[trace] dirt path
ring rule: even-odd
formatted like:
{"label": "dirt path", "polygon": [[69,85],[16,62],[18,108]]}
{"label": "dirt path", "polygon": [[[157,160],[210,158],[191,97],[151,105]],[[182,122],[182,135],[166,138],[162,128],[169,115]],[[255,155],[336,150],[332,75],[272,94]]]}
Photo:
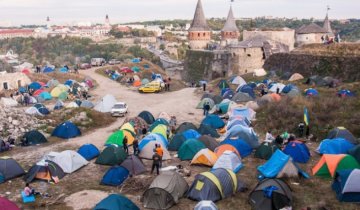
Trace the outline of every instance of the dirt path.
{"label": "dirt path", "polygon": [[[163,111],[176,116],[179,123],[186,121],[194,122],[198,122],[202,119],[201,110],[196,110],[195,108],[200,98],[194,94],[194,89],[188,88],[178,91],[159,94],[141,94],[130,88],[123,86],[116,82],[94,72],[97,69],[88,69],[90,70],[81,71],[81,73],[92,78],[97,81],[98,87],[90,93],[93,95],[92,100],[95,102],[107,94],[113,94],[118,101],[125,101],[129,107],[129,112],[128,117],[132,117],[144,110],[148,110],[156,117]],[[27,160],[38,161],[42,156],[51,151],[63,150],[67,148],[71,149],[76,148],[85,143],[91,143],[102,149],[104,143],[109,135],[123,124],[124,118],[119,118],[116,122],[105,128],[101,128],[80,137],[45,147],[41,147],[36,149],[15,154],[12,157],[17,160]]]}

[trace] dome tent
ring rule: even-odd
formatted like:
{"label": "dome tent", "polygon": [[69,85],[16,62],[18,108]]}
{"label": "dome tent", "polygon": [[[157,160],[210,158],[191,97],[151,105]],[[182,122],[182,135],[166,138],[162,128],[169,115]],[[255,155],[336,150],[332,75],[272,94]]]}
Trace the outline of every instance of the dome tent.
{"label": "dome tent", "polygon": [[65,139],[73,138],[77,136],[81,135],[81,132],[79,128],[71,122],[69,121],[67,121],[57,126],[52,133],[52,136],[54,136]]}
{"label": "dome tent", "polygon": [[224,152],[217,160],[212,169],[222,168],[231,170],[232,171],[235,173],[237,173],[243,166],[243,165],[240,158],[239,157],[235,152],[229,151],[224,151]]}
{"label": "dome tent", "polygon": [[96,104],[94,108],[96,111],[103,112],[103,113],[110,112],[115,103],[117,102],[114,96],[109,94],[107,94]]}
{"label": "dome tent", "polygon": [[92,144],[84,144],[79,148],[77,152],[88,161],[89,161],[100,155],[100,152],[96,146]]}
{"label": "dome tent", "polygon": [[136,175],[141,174],[145,172],[146,172],[146,168],[140,159],[135,155],[129,155],[121,164],[121,166],[126,168],[129,172],[132,175]]}
{"label": "dome tent", "polygon": [[122,195],[118,194],[112,194],[110,195],[99,202],[94,208],[94,210],[140,210],[131,200]]}
{"label": "dome tent", "polygon": [[81,155],[74,151],[70,150],[66,150],[60,153],[56,152],[51,152],[44,156],[43,160],[49,160],[55,163],[60,166],[62,170],[66,173],[72,173],[84,166],[88,164],[88,161],[81,156]]}
{"label": "dome tent", "polygon": [[101,181],[101,184],[106,185],[115,186],[119,186],[127,179],[129,175],[129,171],[124,167],[120,166],[113,166],[105,173]]}
{"label": "dome tent", "polygon": [[182,144],[178,151],[178,157],[182,160],[191,160],[196,154],[196,153],[205,148],[205,145],[200,141],[196,139],[188,139]]}
{"label": "dome tent", "polygon": [[195,164],[198,165],[203,165],[208,166],[210,167],[214,165],[218,158],[216,154],[210,150],[206,148],[205,149],[201,149],[201,150],[197,152],[191,161],[191,165]]}
{"label": "dome tent", "polygon": [[56,183],[66,175],[60,166],[54,162],[49,160],[42,160],[34,165],[29,169],[27,173],[24,177],[25,182],[28,183],[32,182],[35,178],[36,179],[47,181],[53,181]]}
{"label": "dome tent", "polygon": [[116,145],[109,145],[104,149],[98,157],[95,162],[96,164],[107,165],[113,165],[120,164],[126,159],[127,155],[123,148]]}
{"label": "dome tent", "polygon": [[287,144],[288,145],[284,148],[283,152],[288,155],[290,155],[295,162],[302,163],[307,163],[310,158],[310,152],[305,143],[304,143],[300,141],[292,141]]}
{"label": "dome tent", "polygon": [[330,177],[334,177],[337,170],[350,169],[360,169],[360,166],[356,159],[350,155],[341,154],[335,155],[330,154],[326,154],[321,157],[321,158],[316,165],[312,168],[313,175],[321,177],[329,178]]}
{"label": "dome tent", "polygon": [[23,142],[26,142],[26,145],[21,145],[24,146],[28,146],[33,145],[40,144],[48,142],[44,135],[38,131],[37,130],[33,130],[24,134],[23,138],[25,141]]}
{"label": "dome tent", "polygon": [[150,112],[146,111],[142,111],[142,112],[138,114],[138,118],[139,117],[146,121],[147,124],[150,125],[154,123],[155,119],[154,117]]}
{"label": "dome tent", "polygon": [[26,173],[16,160],[13,159],[8,157],[1,157],[0,160],[0,183],[4,182],[17,177],[21,176]]}
{"label": "dome tent", "polygon": [[334,181],[332,185],[332,189],[335,191],[337,199],[342,202],[360,202],[360,179],[359,181],[360,175],[360,169],[349,169],[345,170],[342,170],[336,171]]}

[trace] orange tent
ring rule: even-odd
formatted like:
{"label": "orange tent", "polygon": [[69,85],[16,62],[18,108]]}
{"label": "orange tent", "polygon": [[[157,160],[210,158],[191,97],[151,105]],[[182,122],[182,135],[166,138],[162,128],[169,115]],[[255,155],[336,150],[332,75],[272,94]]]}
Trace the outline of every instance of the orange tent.
{"label": "orange tent", "polygon": [[134,87],[138,87],[142,85],[141,81],[134,81],[133,84]]}
{"label": "orange tent", "polygon": [[360,168],[360,166],[358,162],[350,155],[340,154],[336,155],[332,154],[324,154],[317,164],[313,167],[312,171],[314,175],[322,177],[334,177],[336,170]]}
{"label": "orange tent", "polygon": [[274,102],[279,102],[281,100],[281,96],[280,95],[275,93],[271,93],[270,95],[272,98]]}
{"label": "orange tent", "polygon": [[207,149],[202,149],[198,152],[196,154],[193,158],[191,162],[191,164],[195,164],[204,165],[212,167],[214,165],[218,158],[216,154],[210,150],[206,148]]}
{"label": "orange tent", "polygon": [[229,150],[227,151],[231,151],[235,153],[240,157],[241,157],[237,149],[231,145],[229,144],[224,144],[222,145],[221,145],[215,149],[215,153],[219,158],[225,151]]}
{"label": "orange tent", "polygon": [[226,131],[226,126],[222,127],[224,128],[217,129],[217,132],[221,134],[224,134]]}

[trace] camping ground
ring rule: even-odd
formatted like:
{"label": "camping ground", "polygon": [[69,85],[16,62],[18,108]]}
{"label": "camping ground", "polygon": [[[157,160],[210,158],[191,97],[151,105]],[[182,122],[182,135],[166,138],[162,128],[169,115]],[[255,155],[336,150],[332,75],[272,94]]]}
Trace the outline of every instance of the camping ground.
{"label": "camping ground", "polygon": [[[56,185],[43,182],[33,182],[32,186],[39,190],[49,193],[53,197],[45,199],[38,199],[37,203],[22,205],[19,193],[24,184],[21,177],[0,185],[0,196],[10,192],[9,198],[17,203],[22,209],[66,209],[90,209],[109,193],[122,193],[143,209],[140,201],[140,197],[145,189],[149,186],[155,175],[144,174],[127,179],[124,184],[119,187],[104,186],[99,184],[102,176],[109,167],[94,164],[92,160],[88,165],[76,172],[66,176]],[[201,91],[190,88],[185,88],[177,91],[158,94],[140,94],[135,90],[121,85],[97,73],[95,69],[89,69],[80,73],[95,79],[98,85],[92,92],[94,98],[99,99],[107,93],[111,93],[120,101],[125,101],[129,106],[129,113],[127,117],[132,117],[144,110],[148,110],[156,116],[163,111],[176,116],[179,124],[183,122],[191,122],[198,125],[203,118],[202,111],[195,109],[201,97]],[[11,152],[2,154],[10,156],[16,160],[26,169],[36,162],[45,154],[51,151],[61,151],[67,149],[76,149],[85,143],[91,143],[102,149],[107,137],[122,125],[125,118],[110,119],[104,118],[102,122],[109,125],[92,130],[79,137],[69,140],[60,140],[40,146],[24,148],[17,148]],[[301,209],[307,207],[314,209],[347,209],[352,210],[359,209],[359,205],[353,204],[341,203],[336,200],[335,194],[331,189],[331,179],[326,180],[311,176],[311,179],[288,179],[287,182],[293,190],[294,200],[294,209]],[[302,107],[305,103],[316,113],[325,107],[318,107],[317,101],[309,101],[297,99],[291,102],[284,100],[277,104],[271,104],[259,110],[255,128],[262,140],[267,129],[271,128],[276,132],[293,129],[298,123],[302,116]],[[239,179],[246,183],[249,190],[244,193],[238,193],[234,196],[220,201],[216,203],[220,209],[250,209],[248,202],[248,195],[257,183],[257,174],[256,167],[266,161],[250,156],[242,160],[245,166],[237,175]],[[191,176],[185,180],[191,184],[196,174],[210,169],[206,167],[189,166],[189,161],[181,161],[174,157],[173,160],[166,162],[166,165],[174,165],[181,164],[191,170]],[[307,144],[312,154],[310,161],[300,166],[311,175],[311,169],[321,157],[313,152],[318,145],[318,142],[311,142]],[[324,122],[334,120],[342,114],[336,106],[341,107],[342,101],[334,98],[333,113],[327,118],[315,118],[320,126]],[[170,209],[192,209],[198,203],[185,198],[180,200],[180,203]],[[320,90],[328,100],[335,97],[330,93],[326,93],[327,89]],[[359,102],[353,101],[343,102],[355,109]],[[145,161],[146,167],[150,169],[151,161]],[[345,121],[338,120],[334,126],[339,125]],[[352,115],[358,116],[358,108]],[[328,112],[323,114],[327,116]]]}

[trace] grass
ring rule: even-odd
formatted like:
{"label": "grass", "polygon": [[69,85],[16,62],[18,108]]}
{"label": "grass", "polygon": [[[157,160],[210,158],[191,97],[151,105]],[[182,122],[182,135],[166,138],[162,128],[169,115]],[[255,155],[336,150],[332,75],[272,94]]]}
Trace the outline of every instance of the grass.
{"label": "grass", "polygon": [[356,43],[342,43],[340,44],[332,44],[328,45],[320,44],[313,44],[305,45],[293,51],[292,53],[308,53],[314,55],[336,56],[359,56],[360,54],[360,44]]}

